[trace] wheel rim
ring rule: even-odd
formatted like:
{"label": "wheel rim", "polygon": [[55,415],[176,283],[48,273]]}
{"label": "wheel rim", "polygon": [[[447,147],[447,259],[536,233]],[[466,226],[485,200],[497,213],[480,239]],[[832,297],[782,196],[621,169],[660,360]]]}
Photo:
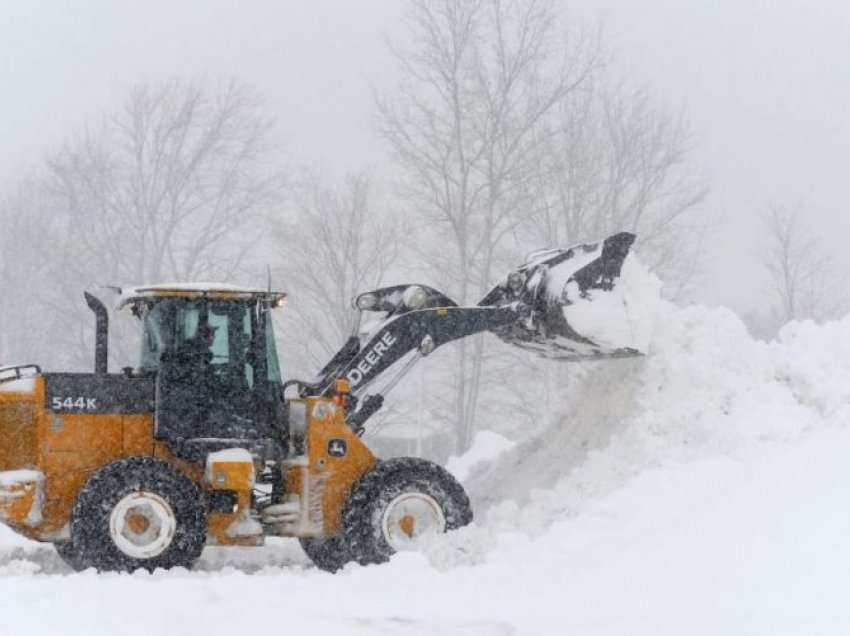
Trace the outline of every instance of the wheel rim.
{"label": "wheel rim", "polygon": [[121,552],[132,558],[149,559],[160,555],[169,547],[174,537],[177,524],[173,509],[164,499],[157,494],[145,491],[130,493],[118,502],[111,513],[109,526],[111,539]]}
{"label": "wheel rim", "polygon": [[409,492],[397,496],[389,503],[382,517],[382,532],[386,541],[394,551],[412,551],[418,549],[435,535],[445,532],[446,526],[445,516],[441,507],[435,499],[429,495],[423,493]]}

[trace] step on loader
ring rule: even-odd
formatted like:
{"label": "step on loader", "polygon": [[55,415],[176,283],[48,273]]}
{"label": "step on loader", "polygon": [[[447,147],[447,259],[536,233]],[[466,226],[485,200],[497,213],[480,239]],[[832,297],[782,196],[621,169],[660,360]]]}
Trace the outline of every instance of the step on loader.
{"label": "step on loader", "polygon": [[[76,570],[91,568],[103,571],[190,567],[206,545],[259,546],[267,536],[297,537],[316,566],[333,572],[352,561],[364,564],[385,562],[394,552],[416,549],[434,535],[466,525],[473,516],[464,488],[441,466],[416,458],[377,459],[361,438],[369,418],[381,408],[386,393],[411,366],[449,341],[484,332],[543,355],[569,360],[637,355],[635,348],[596,341],[571,323],[571,310],[616,292],[621,271],[635,236],[623,232],[596,243],[539,253],[511,273],[476,306],[462,306],[426,285],[401,285],[363,293],[354,301],[362,319],[355,333],[314,379],[283,381],[271,321],[272,312],[284,303],[284,293],[218,285],[183,284],[136,287],[120,291],[117,310],[130,313],[142,328],[139,365],[114,374],[108,371],[108,313],[103,303],[88,292],[84,295],[95,316],[95,367],[93,373],[43,372],[36,364],[0,368],[0,521],[33,540],[53,543],[61,557]],[[373,389],[379,376],[387,379],[380,390]]]}

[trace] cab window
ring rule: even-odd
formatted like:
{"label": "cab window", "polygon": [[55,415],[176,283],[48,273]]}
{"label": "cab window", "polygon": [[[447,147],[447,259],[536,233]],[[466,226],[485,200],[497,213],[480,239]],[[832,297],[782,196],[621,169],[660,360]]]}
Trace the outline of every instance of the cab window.
{"label": "cab window", "polygon": [[257,372],[251,350],[255,329],[253,305],[249,303],[201,300],[174,299],[151,304],[142,311],[143,331],[140,366],[143,371],[157,371],[162,351],[173,349],[179,355],[183,355],[188,363],[208,365],[215,374],[229,381],[253,388]]}

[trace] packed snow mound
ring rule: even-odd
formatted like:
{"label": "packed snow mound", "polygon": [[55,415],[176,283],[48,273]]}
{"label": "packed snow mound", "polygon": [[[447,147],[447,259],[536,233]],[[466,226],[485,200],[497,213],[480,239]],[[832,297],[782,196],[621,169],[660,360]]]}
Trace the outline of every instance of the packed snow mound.
{"label": "packed snow mound", "polygon": [[[760,445],[795,441],[808,431],[838,426],[850,421],[850,317],[832,324],[796,323],[788,325],[771,344],[753,340],[737,315],[723,308],[685,307],[662,303],[648,357],[588,364],[570,377],[572,402],[560,425],[474,469],[465,484],[473,502],[479,527],[468,532],[491,535],[474,541],[487,543],[499,532],[541,533],[553,523],[570,517],[587,502],[618,489],[637,474],[651,468],[719,456],[745,459]],[[470,557],[469,537],[455,537],[463,561]]]}
{"label": "packed snow mound", "polygon": [[516,443],[499,434],[489,431],[481,431],[476,434],[468,451],[462,455],[449,457],[446,468],[459,481],[464,482],[475,467],[483,463],[497,459],[501,454],[516,446]]}
{"label": "packed snow mound", "polygon": [[[453,535],[454,551],[437,545],[427,556],[449,580],[464,573],[477,580],[476,588],[499,589],[496,580],[508,585],[508,571],[525,593],[512,594],[509,605],[526,607],[537,602],[552,617],[545,634],[797,634],[843,634],[850,614],[843,596],[850,564],[847,535],[850,530],[850,509],[843,504],[850,479],[850,430],[817,430],[791,444],[768,443],[752,448],[746,457],[714,456],[646,468],[611,493],[587,499],[575,514],[563,514],[534,536],[506,525],[498,532],[479,526]],[[529,510],[513,510],[519,522]],[[526,626],[522,633],[545,633]]]}
{"label": "packed snow mound", "polygon": [[776,361],[778,378],[786,384],[801,404],[809,407],[830,423],[850,422],[850,350],[850,314],[842,320],[821,324],[808,321],[789,323],[780,331],[777,342],[772,345]]}

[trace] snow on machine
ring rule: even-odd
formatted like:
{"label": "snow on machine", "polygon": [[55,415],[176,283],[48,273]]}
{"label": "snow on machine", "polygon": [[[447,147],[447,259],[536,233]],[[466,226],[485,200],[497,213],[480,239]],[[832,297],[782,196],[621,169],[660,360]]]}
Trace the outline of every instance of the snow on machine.
{"label": "snow on machine", "polygon": [[[108,314],[102,302],[86,292],[86,301],[95,314],[95,368],[93,373],[43,372],[36,364],[0,368],[0,520],[30,539],[53,543],[64,560],[76,569],[127,570],[191,566],[205,545],[257,546],[268,536],[296,536],[317,566],[333,572],[352,560],[364,564],[386,561],[396,551],[416,549],[430,536],[469,524],[473,514],[462,486],[440,466],[418,458],[377,459],[360,438],[367,421],[382,406],[385,394],[414,363],[448,342],[488,330],[507,342],[544,355],[568,360],[636,355],[646,347],[645,281],[623,285],[633,234],[619,233],[598,243],[539,253],[509,275],[476,306],[462,306],[425,285],[401,285],[360,294],[354,302],[362,317],[357,331],[312,381],[282,380],[270,315],[284,301],[284,293],[217,285],[181,284],[138,287],[122,291],[117,309],[130,312],[141,323],[141,353],[137,368],[108,373]],[[379,392],[368,389],[393,366],[397,371]]]}

